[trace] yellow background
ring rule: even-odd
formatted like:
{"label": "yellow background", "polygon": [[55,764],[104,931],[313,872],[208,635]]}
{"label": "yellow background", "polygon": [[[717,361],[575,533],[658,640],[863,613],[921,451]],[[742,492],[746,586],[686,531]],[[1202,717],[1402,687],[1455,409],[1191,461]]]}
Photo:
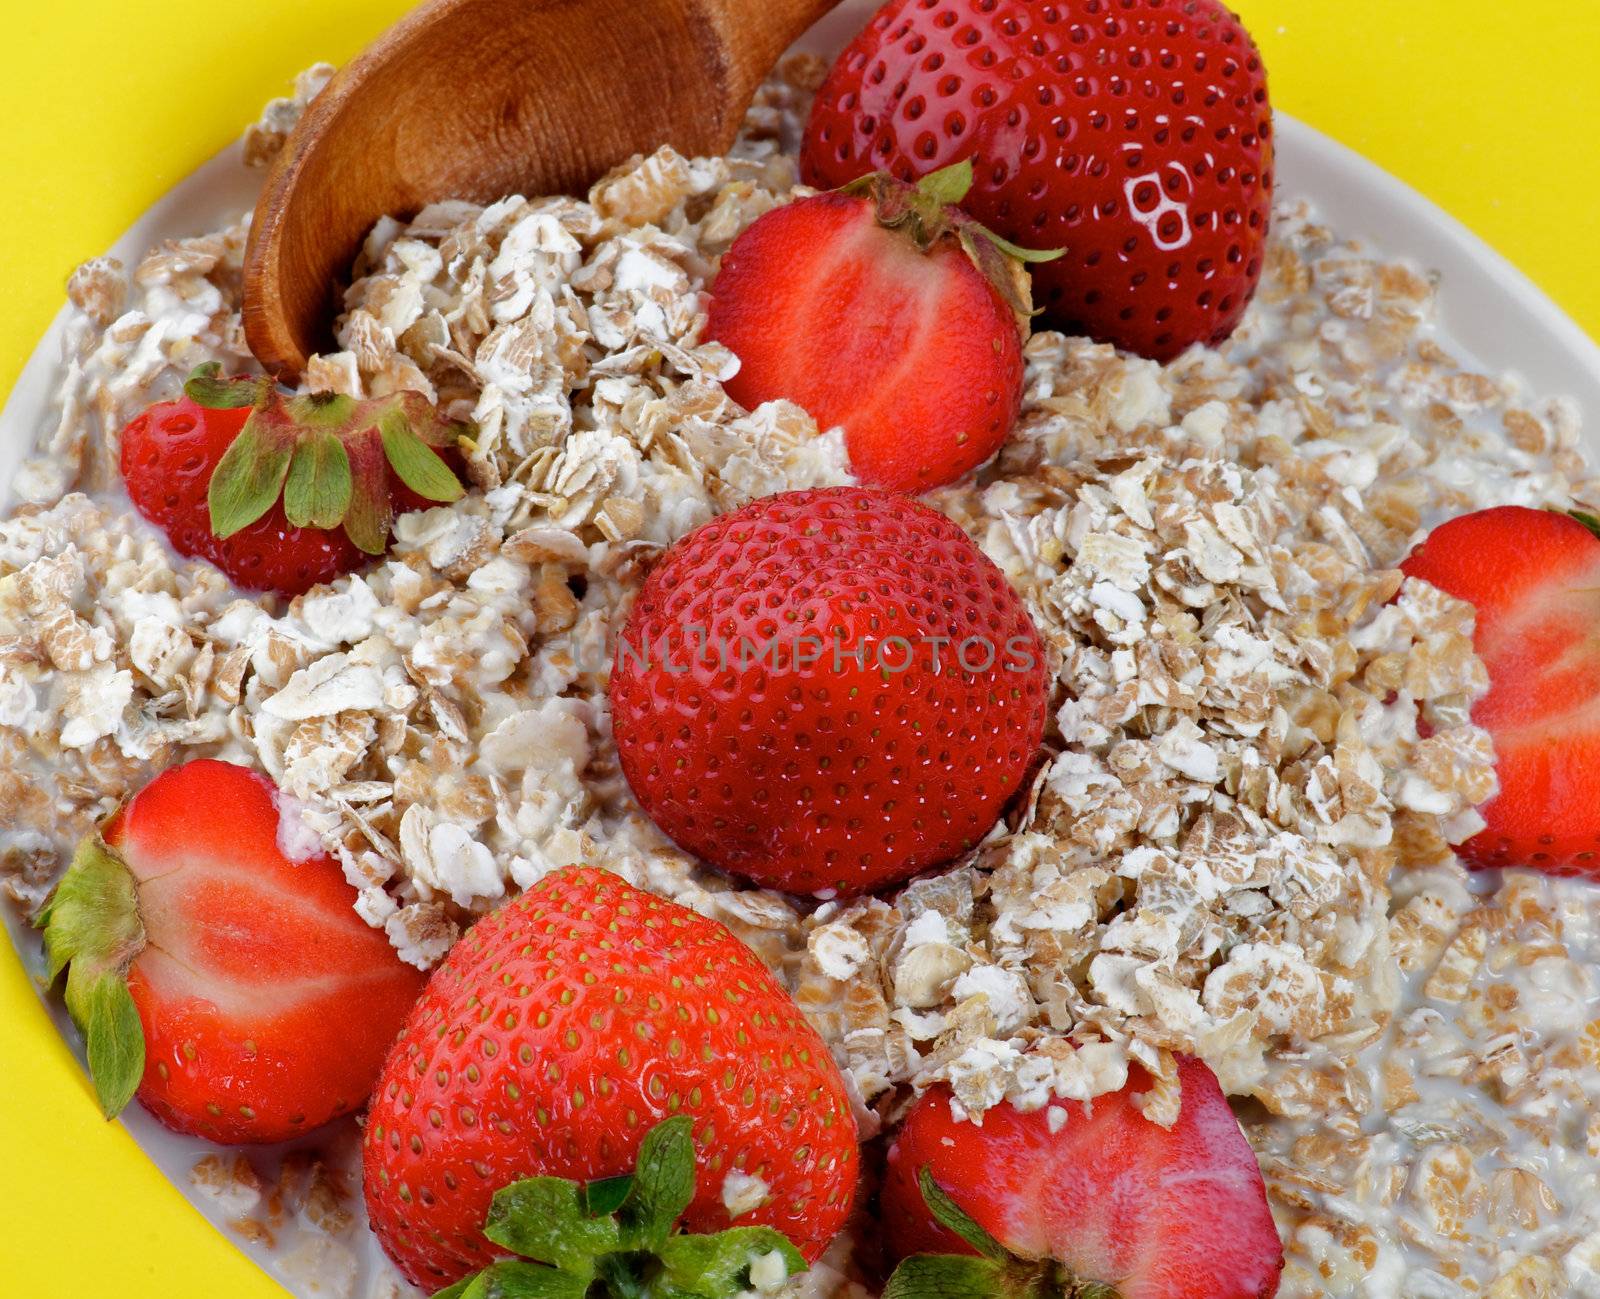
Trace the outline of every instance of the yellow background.
{"label": "yellow background", "polygon": [[[1592,59],[1600,44],[1600,4],[1546,0],[1235,0],[1265,52],[1276,104],[1366,154],[1447,208],[1517,263],[1595,336],[1600,336],[1600,172],[1594,165],[1592,122],[1600,118],[1600,83]],[[4,393],[60,303],[63,281],[75,263],[107,247],[158,195],[236,136],[266,99],[284,92],[295,71],[318,58],[340,62],[408,6],[395,0],[0,0],[0,386]],[[281,1299],[281,1293],[183,1204],[117,1126],[101,1123],[69,1053],[55,1035],[10,953],[0,953],[0,1292],[128,1299]]]}

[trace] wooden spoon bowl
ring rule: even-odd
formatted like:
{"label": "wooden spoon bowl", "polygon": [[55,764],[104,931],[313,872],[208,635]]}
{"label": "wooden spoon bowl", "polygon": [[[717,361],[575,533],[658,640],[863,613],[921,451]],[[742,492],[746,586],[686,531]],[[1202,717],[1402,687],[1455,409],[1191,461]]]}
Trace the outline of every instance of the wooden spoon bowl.
{"label": "wooden spoon bowl", "polygon": [[722,153],[730,146],[756,90],[782,52],[839,0],[427,0],[338,73],[308,108],[274,165],[257,206],[245,263],[243,316],[251,351],[271,373],[293,381],[313,353],[327,347],[341,279],[375,221],[385,214],[407,217],[432,201],[458,197],[484,203],[511,194],[581,192],[616,164],[669,143],[687,155]]}

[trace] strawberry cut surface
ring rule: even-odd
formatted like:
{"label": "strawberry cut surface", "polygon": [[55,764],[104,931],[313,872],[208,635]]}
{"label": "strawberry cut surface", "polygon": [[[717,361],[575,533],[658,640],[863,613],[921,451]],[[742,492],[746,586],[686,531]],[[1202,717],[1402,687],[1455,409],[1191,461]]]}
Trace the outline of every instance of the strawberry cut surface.
{"label": "strawberry cut surface", "polygon": [[1488,826],[1457,851],[1475,866],[1530,866],[1552,873],[1600,877],[1600,540],[1582,521],[1554,511],[1507,505],[1466,515],[1438,527],[1402,565],[1403,571],[1475,606],[1474,647],[1488,669],[1490,686],[1471,716],[1493,736],[1500,792],[1480,809]]}
{"label": "strawberry cut surface", "polygon": [[976,1253],[972,1247],[933,1219],[917,1182],[923,1169],[956,1205],[1014,1255],[1026,1260],[1052,1260],[1065,1266],[1076,1283],[1109,1285],[1121,1299],[1265,1299],[1276,1292],[1284,1258],[1256,1160],[1211,1070],[1195,1059],[1179,1059],[1181,1109],[1170,1130],[1144,1118],[1132,1097],[1150,1084],[1137,1065],[1126,1089],[1088,1102],[1062,1101],[1025,1113],[1005,1102],[983,1113],[981,1124],[954,1117],[948,1088],[931,1089],[913,1108],[890,1149],[881,1214],[892,1256]]}

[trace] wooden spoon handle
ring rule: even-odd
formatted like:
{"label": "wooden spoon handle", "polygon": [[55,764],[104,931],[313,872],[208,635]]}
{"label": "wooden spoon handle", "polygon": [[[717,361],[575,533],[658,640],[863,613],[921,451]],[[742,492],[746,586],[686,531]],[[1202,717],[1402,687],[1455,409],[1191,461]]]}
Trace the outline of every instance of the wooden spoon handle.
{"label": "wooden spoon handle", "polygon": [[838,0],[427,0],[337,74],[307,110],[269,174],[254,219],[244,270],[244,323],[251,349],[267,369],[285,380],[297,377],[311,354],[327,345],[340,282],[374,221],[386,214],[407,216],[432,201],[454,197],[486,202],[510,194],[580,192],[617,163],[669,142],[689,156],[726,151],[757,88],[781,52]]}

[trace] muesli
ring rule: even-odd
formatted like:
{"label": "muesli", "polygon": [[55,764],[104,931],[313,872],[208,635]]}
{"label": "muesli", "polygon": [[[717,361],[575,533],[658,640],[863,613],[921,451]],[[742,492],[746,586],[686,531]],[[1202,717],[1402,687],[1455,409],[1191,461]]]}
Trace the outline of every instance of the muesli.
{"label": "muesli", "polygon": [[[159,772],[205,757],[263,772],[281,792],[279,846],[291,863],[330,853],[356,892],[355,912],[418,971],[436,967],[476,919],[569,866],[597,867],[725,926],[773,973],[837,1063],[860,1140],[888,1139],[931,1088],[971,1122],[1000,1107],[1053,1116],[1128,1087],[1146,1121],[1170,1129],[1186,1103],[1185,1058],[1209,1065],[1258,1156],[1286,1258],[1279,1295],[1600,1295],[1600,1003],[1590,885],[1521,869],[1472,875],[1457,858],[1497,791],[1495,743],[1472,716],[1491,679],[1474,645],[1474,607],[1399,568],[1436,524],[1498,505],[1570,511],[1600,500],[1570,404],[1535,397],[1455,354],[1436,329],[1429,276],[1343,240],[1293,195],[1278,198],[1255,299],[1228,340],[1161,362],[1046,329],[1025,341],[1020,415],[997,456],[922,499],[960,527],[1012,584],[1043,640],[1051,699],[1043,750],[999,823],[955,862],[875,895],[821,898],[744,885],[682,851],[638,804],[618,760],[608,690],[619,635],[663,552],[706,522],[773,494],[853,483],[844,434],[783,399],[744,408],[726,390],[741,362],[707,333],[708,291],[729,248],[760,218],[802,198],[796,150],[825,65],[799,56],[778,69],[728,157],[684,159],[669,148],[619,167],[582,199],[510,196],[487,207],[447,201],[375,227],[354,270],[332,353],[315,358],[301,389],[373,402],[412,392],[472,431],[462,499],[398,515],[391,550],[367,568],[287,598],[243,593],[206,561],[179,559],[122,492],[121,431],[152,403],[175,399],[200,365],[251,372],[239,311],[245,222],[158,248],[134,268],[96,260],[75,273],[58,422],[12,486],[17,502],[0,529],[0,873],[18,907],[38,913],[76,847]],[[251,1240],[287,1235],[304,1293],[357,1294],[360,1222],[347,1134],[271,1175],[236,1153],[205,1154],[193,1174]],[[859,1220],[796,1285],[820,1294],[881,1286],[873,1229]],[[331,69],[315,69],[249,133],[245,156],[266,165]],[[765,1178],[736,1168],[718,1182],[729,1217],[767,1202]],[[777,1290],[787,1269],[752,1263],[741,1285]]]}

